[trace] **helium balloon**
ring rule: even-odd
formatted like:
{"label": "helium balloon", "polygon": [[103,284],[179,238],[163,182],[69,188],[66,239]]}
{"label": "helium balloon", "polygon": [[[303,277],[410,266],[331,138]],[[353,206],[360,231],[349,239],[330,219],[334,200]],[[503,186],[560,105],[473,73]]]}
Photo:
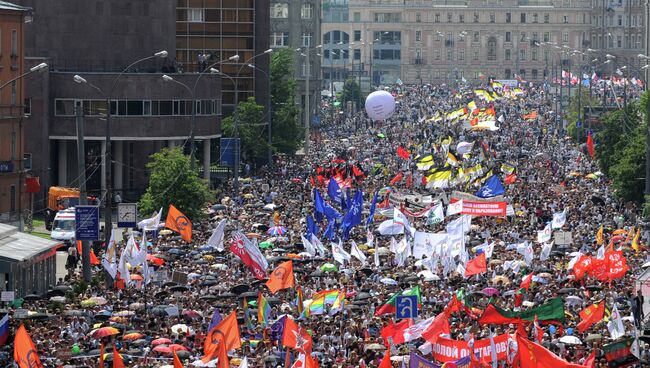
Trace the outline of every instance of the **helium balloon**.
{"label": "helium balloon", "polygon": [[556,332],[556,327],[554,325],[550,325],[549,327],[549,331],[552,335],[553,334]]}
{"label": "helium balloon", "polygon": [[566,333],[567,335],[571,336],[573,332],[573,328],[567,328]]}
{"label": "helium balloon", "polygon": [[369,95],[366,99],[365,104],[365,108],[368,115],[371,119],[375,120],[385,120],[389,118],[393,115],[395,108],[395,99],[389,92],[385,91],[375,91]]}

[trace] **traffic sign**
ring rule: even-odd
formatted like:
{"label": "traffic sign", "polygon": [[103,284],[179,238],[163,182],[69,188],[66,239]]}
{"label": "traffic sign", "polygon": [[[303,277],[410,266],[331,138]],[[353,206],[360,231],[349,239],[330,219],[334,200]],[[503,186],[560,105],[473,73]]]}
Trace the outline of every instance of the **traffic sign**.
{"label": "traffic sign", "polygon": [[83,205],[79,205],[75,207],[75,240],[99,240],[99,206]]}
{"label": "traffic sign", "polygon": [[220,138],[220,155],[221,159],[220,161],[221,165],[224,165],[230,167],[234,167],[236,162],[238,162],[238,157],[240,154],[240,140],[237,138]]}
{"label": "traffic sign", "polygon": [[118,219],[117,226],[120,228],[135,228],[137,221],[137,203],[118,203],[117,213]]}
{"label": "traffic sign", "polygon": [[582,122],[578,120],[576,123],[576,127],[579,128],[583,127],[582,126]]}
{"label": "traffic sign", "polygon": [[396,318],[400,319],[403,318],[416,318],[418,315],[418,298],[415,294],[411,296],[396,296]]}

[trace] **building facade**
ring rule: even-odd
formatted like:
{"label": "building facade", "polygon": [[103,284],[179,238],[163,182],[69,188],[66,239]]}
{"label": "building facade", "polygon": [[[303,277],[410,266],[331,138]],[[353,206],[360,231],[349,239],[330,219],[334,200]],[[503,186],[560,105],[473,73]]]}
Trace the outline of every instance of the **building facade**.
{"label": "building facade", "polygon": [[[136,201],[148,186],[149,174],[146,167],[150,155],[165,147],[183,146],[189,153],[189,139],[195,122],[196,156],[207,174],[220,133],[221,107],[221,79],[217,74],[181,73],[173,58],[176,53],[176,3],[164,0],[109,2],[98,0],[71,0],[63,2],[44,0],[20,0],[19,2],[34,9],[34,20],[26,26],[26,68],[45,61],[50,67],[41,78],[31,78],[26,81],[26,99],[30,113],[24,124],[26,133],[25,152],[33,157],[32,174],[41,178],[41,193],[35,200],[35,211],[44,209],[47,203],[47,189],[54,185],[79,187],[79,175],[77,167],[75,111],[82,108],[85,133],[86,184],[89,194],[104,200],[107,192],[107,181],[123,202]],[[107,160],[106,130],[109,108],[110,120],[111,150]],[[163,80],[164,73],[188,87]],[[162,58],[153,55],[164,49],[170,57]],[[88,83],[75,83],[75,75],[81,76]],[[192,118],[192,103],[196,103],[196,119]]]}
{"label": "building facade", "polygon": [[[178,0],[176,6],[176,61],[182,72],[196,72],[202,68],[236,55],[240,56],[239,61],[221,63],[215,68],[226,74],[223,78],[223,106],[225,115],[230,115],[235,104],[235,95],[237,91],[237,101],[243,101],[250,97],[254,96],[259,104],[266,107],[269,96],[269,81],[267,77],[269,69],[269,55],[263,52],[269,48],[269,0]],[[249,63],[254,64],[259,70],[247,67]]]}
{"label": "building facade", "polygon": [[395,83],[401,81],[405,83],[448,83],[463,79],[469,82],[478,82],[484,78],[512,79],[518,76],[526,80],[540,82],[563,68],[577,68],[587,56],[578,57],[575,51],[585,52],[589,48],[590,32],[592,27],[591,4],[588,0],[360,0],[325,0],[323,4],[322,40],[323,44],[322,72],[325,83],[339,80],[352,69],[370,78],[374,85]]}
{"label": "building facade", "polygon": [[[31,13],[29,8],[0,1],[0,87],[0,151],[0,221],[20,226],[24,211],[28,208],[26,199],[24,182],[25,177],[24,144],[25,127],[24,104],[24,78],[19,78],[25,71],[24,64],[24,35],[25,19]],[[14,82],[8,82],[18,77]]]}
{"label": "building facade", "polygon": [[[310,116],[314,115],[315,107],[319,104],[321,84],[320,80],[321,58],[320,54],[321,50],[318,46],[320,45],[321,25],[321,9],[320,2],[315,0],[292,1],[282,0],[271,0],[270,23],[271,21],[270,42],[270,48],[289,48],[294,51],[294,77],[297,82],[296,103],[300,104],[303,115],[306,109],[305,96],[310,96]],[[309,77],[309,86],[306,85]],[[309,87],[309,92],[305,90]]]}

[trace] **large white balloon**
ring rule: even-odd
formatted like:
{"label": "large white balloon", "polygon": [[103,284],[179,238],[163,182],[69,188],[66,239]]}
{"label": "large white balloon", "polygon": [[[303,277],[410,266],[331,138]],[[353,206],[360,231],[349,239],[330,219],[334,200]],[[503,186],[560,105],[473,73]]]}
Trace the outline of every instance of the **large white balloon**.
{"label": "large white balloon", "polygon": [[385,120],[389,118],[393,115],[395,108],[395,99],[389,92],[385,91],[375,91],[368,95],[365,102],[365,108],[368,115],[371,119],[376,120]]}

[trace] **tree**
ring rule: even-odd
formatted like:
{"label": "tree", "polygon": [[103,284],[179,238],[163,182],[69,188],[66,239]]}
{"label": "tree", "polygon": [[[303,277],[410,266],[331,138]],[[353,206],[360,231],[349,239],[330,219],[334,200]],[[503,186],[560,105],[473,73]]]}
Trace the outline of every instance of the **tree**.
{"label": "tree", "polygon": [[[577,129],[577,135],[578,139],[577,143],[584,142],[586,141],[587,133],[587,128],[584,119],[584,111],[586,107],[593,106],[600,106],[600,101],[595,95],[590,98],[589,87],[583,87],[580,94],[580,89],[576,88],[576,94],[570,98],[566,116],[569,123],[567,130],[570,137],[575,138]],[[582,127],[576,129],[576,123],[578,120],[578,111],[583,111],[582,115]]]}
{"label": "tree", "polygon": [[601,169],[606,175],[610,175],[610,168],[616,164],[618,160],[618,156],[624,149],[633,130],[637,128],[639,119],[630,117],[637,117],[638,111],[636,104],[628,104],[627,111],[619,110],[612,111],[604,115],[602,119],[602,130],[595,135],[595,138],[598,143],[598,148],[596,152],[599,163]]}
{"label": "tree", "polygon": [[295,103],[295,98],[296,82],[293,76],[293,52],[288,49],[281,49],[272,54],[270,67],[272,118],[272,145],[275,151],[288,154],[294,154],[298,149],[304,136],[304,130],[299,121],[299,110]]}
{"label": "tree", "polygon": [[208,183],[199,177],[198,169],[192,169],[190,157],[183,154],[180,148],[169,149],[165,148],[159,152],[153,154],[147,166],[150,173],[149,185],[139,204],[140,212],[147,215],[162,208],[166,211],[171,203],[187,216],[190,220],[194,221],[204,217],[203,209],[212,198],[212,194],[208,187]]}
{"label": "tree", "polygon": [[625,136],[624,144],[616,144],[619,149],[623,147],[616,156],[616,163],[610,167],[610,175],[613,181],[613,186],[616,191],[616,196],[627,201],[643,202],[644,198],[645,154],[646,128],[646,124],[644,123]]}
{"label": "tree", "polygon": [[265,134],[264,107],[256,103],[254,97],[249,97],[246,101],[240,102],[237,106],[237,113],[225,118],[222,122],[222,131],[225,136],[230,137],[235,137],[234,120],[236,114],[238,121],[238,133],[240,140],[241,154],[243,158],[257,162],[263,160],[266,156],[268,145]]}
{"label": "tree", "polygon": [[360,109],[362,101],[361,94],[361,90],[358,84],[354,78],[348,78],[345,82],[341,96],[341,100],[342,100],[344,104],[350,101],[354,104]]}

